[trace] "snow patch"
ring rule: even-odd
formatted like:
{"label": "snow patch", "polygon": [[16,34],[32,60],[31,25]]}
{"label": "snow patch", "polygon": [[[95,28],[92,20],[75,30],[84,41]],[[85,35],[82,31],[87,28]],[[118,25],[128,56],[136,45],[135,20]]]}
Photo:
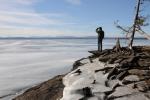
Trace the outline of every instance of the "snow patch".
{"label": "snow patch", "polygon": [[96,100],[103,99],[105,95],[103,92],[107,91],[111,91],[112,89],[110,87],[106,87],[105,84],[105,83],[107,79],[107,74],[104,74],[103,71],[94,72],[96,71],[94,70],[104,69],[102,68],[109,67],[113,67],[117,65],[115,64],[107,64],[99,61],[98,58],[93,60],[93,63],[90,63],[89,60],[85,59],[82,61],[80,62],[87,62],[89,63],[85,63],[83,66],[79,66],[78,69],[75,70],[69,73],[63,78],[63,82],[65,86],[63,93],[63,98],[60,100],[78,100],[84,98],[83,88],[89,87],[91,89],[93,96],[88,98],[88,100]]}

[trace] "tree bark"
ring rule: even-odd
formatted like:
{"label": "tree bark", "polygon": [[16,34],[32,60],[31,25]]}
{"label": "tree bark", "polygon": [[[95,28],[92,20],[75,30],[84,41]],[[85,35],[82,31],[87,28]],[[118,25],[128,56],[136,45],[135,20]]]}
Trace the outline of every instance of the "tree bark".
{"label": "tree bark", "polygon": [[132,49],[133,41],[136,30],[136,27],[139,13],[140,8],[141,0],[138,0],[137,9],[136,8],[136,13],[134,21],[132,34],[129,42],[129,48]]}

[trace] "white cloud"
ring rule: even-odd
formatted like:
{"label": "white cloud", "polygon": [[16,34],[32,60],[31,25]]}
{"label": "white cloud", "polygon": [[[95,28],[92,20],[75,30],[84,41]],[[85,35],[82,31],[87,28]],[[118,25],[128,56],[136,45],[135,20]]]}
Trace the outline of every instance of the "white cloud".
{"label": "white cloud", "polygon": [[[12,15],[25,16],[23,15],[28,16],[35,16],[35,17],[39,15],[39,13],[31,12],[12,12],[4,11],[0,11],[0,14]],[[61,17],[65,15],[64,14],[58,13],[42,13],[42,15],[47,16],[57,17]]]}
{"label": "white cloud", "polygon": [[41,1],[37,0],[0,0],[0,11],[11,11],[9,12],[14,11],[31,11],[31,6]]}
{"label": "white cloud", "polygon": [[39,2],[39,0],[13,0],[13,2],[20,4],[27,5],[29,5],[33,4],[37,2]]}
{"label": "white cloud", "polygon": [[17,4],[24,5],[32,5],[36,3],[41,2],[41,0],[0,0],[1,4],[4,4],[5,6],[8,5],[19,5]]}
{"label": "white cloud", "polygon": [[68,2],[74,5],[80,5],[81,4],[81,0],[65,0]]}
{"label": "white cloud", "polygon": [[[34,10],[33,5],[43,0],[0,0],[0,36],[17,36],[15,35],[22,36],[29,36],[36,35],[40,36],[46,35],[55,36],[59,34],[60,35],[68,34],[72,32],[70,32],[65,30],[62,30],[56,29],[56,27],[62,25],[62,26],[70,24],[75,24],[73,23],[68,23],[64,18],[65,15],[64,14],[56,13],[38,13]],[[47,26],[49,28],[46,28]],[[44,26],[45,28],[43,28]]]}
{"label": "white cloud", "polygon": [[[0,12],[0,23],[16,24],[17,24],[25,26],[26,24],[26,26],[29,25],[29,26],[32,25],[38,26],[39,25],[54,25],[63,24],[63,22],[61,20],[57,19],[48,18],[46,17],[51,17],[51,16],[44,14],[33,13],[29,13],[25,12],[26,13],[18,12],[9,12],[11,13],[7,12]],[[50,14],[56,16],[56,14],[54,15],[55,14]]]}
{"label": "white cloud", "polygon": [[[0,36],[7,37],[24,36],[22,37],[26,36],[24,37],[37,36],[55,36],[53,37],[58,36],[82,36],[86,35],[84,33],[82,34],[79,32],[69,30],[53,29],[38,28],[19,28],[21,29],[17,28],[13,27],[14,28],[10,27],[6,27],[4,28],[0,28],[0,34],[1,34]],[[86,33],[87,37],[88,36],[87,34],[89,33]]]}
{"label": "white cloud", "polygon": [[5,24],[6,26],[6,24],[10,25],[13,24],[13,26],[17,24],[22,25],[28,25],[32,24],[31,25],[39,23],[39,24],[43,24],[44,22],[51,23],[49,24],[54,23],[53,20],[51,20],[47,21],[47,19],[41,16],[39,15],[41,14],[36,13],[32,7],[32,5],[34,5],[38,1],[40,0],[0,0],[0,23],[3,23],[0,25]]}

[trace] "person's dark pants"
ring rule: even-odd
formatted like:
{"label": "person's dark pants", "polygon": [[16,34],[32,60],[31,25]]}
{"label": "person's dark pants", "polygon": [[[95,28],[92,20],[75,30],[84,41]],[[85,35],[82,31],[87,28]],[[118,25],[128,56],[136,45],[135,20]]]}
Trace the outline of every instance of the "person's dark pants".
{"label": "person's dark pants", "polygon": [[102,53],[102,39],[98,37],[98,51],[101,51]]}

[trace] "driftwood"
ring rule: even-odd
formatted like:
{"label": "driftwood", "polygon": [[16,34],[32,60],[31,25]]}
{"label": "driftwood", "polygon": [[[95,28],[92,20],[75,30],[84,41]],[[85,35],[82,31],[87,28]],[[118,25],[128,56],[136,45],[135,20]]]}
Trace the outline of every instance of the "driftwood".
{"label": "driftwood", "polygon": [[116,44],[113,48],[113,50],[117,52],[121,51],[121,48],[119,39],[118,37]]}
{"label": "driftwood", "polygon": [[116,79],[121,80],[126,76],[127,76],[128,72],[126,71],[125,71],[121,72],[121,73],[117,75]]}
{"label": "driftwood", "polygon": [[107,79],[108,79],[112,76],[116,74],[117,74],[118,71],[116,67],[114,67],[108,74]]}
{"label": "driftwood", "polygon": [[77,73],[79,75],[83,72],[79,69],[78,69],[73,73]]}
{"label": "driftwood", "polygon": [[92,84],[95,84],[96,82],[96,80],[93,80]]}
{"label": "driftwood", "polygon": [[94,71],[96,72],[103,71],[107,71],[113,68],[111,67],[107,67],[100,69]]}
{"label": "driftwood", "polygon": [[96,57],[101,56],[107,54],[108,54],[112,51],[110,49],[106,49],[101,52],[97,50],[89,51],[87,52],[91,53]]}
{"label": "driftwood", "polygon": [[73,70],[74,70],[78,68],[80,66],[85,65],[79,61],[81,61],[87,58],[82,58],[76,61],[75,62],[73,65],[72,71]]}
{"label": "driftwood", "polygon": [[87,57],[89,58],[90,63],[93,63],[93,60],[91,56]]}

